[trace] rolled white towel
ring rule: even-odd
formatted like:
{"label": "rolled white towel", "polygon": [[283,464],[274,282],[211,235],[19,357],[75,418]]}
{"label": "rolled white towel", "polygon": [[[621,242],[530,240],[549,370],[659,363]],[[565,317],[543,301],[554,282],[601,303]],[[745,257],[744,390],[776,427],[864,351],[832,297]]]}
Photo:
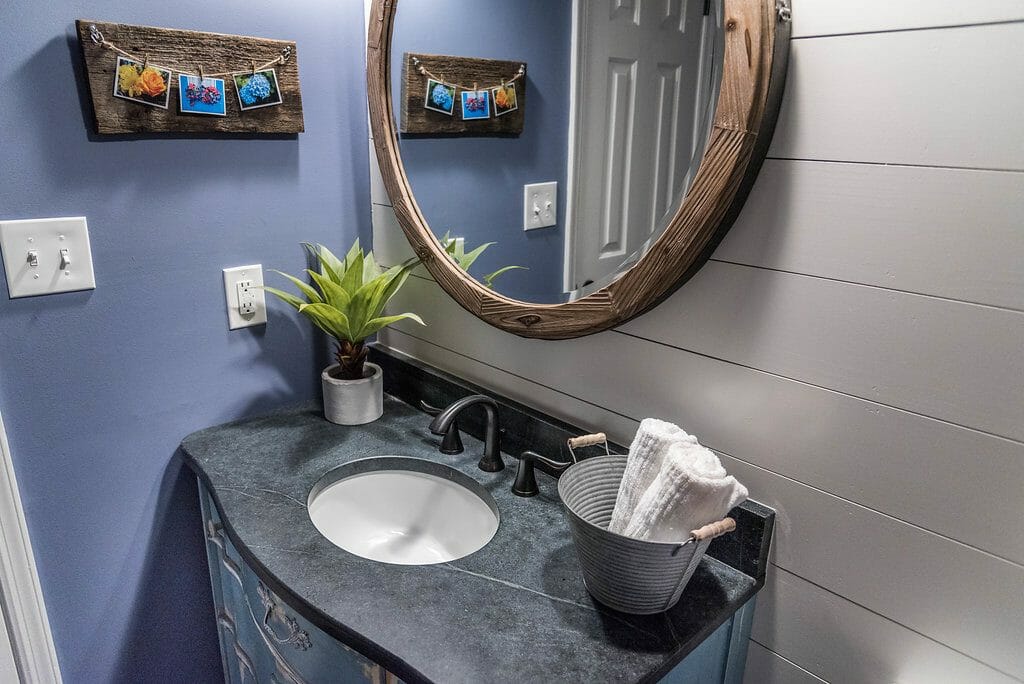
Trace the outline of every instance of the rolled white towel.
{"label": "rolled white towel", "polygon": [[689,538],[691,531],[721,519],[734,507],[747,499],[748,490],[733,477],[728,475],[717,456],[708,449],[698,444],[679,444],[671,447],[659,472],[638,502],[628,524],[622,533],[632,538],[663,542],[682,542]]}
{"label": "rolled white towel", "polygon": [[629,450],[627,465],[619,489],[609,528],[612,532],[623,534],[639,501],[661,470],[664,461],[670,447],[676,444],[697,445],[696,439],[674,424],[653,418],[647,418],[641,422]]}

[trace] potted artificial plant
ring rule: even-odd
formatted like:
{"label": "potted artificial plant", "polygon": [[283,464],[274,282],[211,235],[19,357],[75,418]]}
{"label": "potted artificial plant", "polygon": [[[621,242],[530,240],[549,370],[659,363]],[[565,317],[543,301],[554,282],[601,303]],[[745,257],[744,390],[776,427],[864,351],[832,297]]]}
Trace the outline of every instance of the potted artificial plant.
{"label": "potted artificial plant", "polygon": [[335,340],[337,363],[326,368],[321,374],[325,418],[331,422],[344,425],[359,425],[374,421],[383,415],[383,381],[381,367],[366,361],[368,350],[365,340],[385,327],[401,320],[408,319],[424,324],[420,317],[412,313],[384,316],[383,309],[405,282],[418,260],[414,258],[384,271],[375,262],[372,252],[363,252],[357,239],[344,260],[340,260],[324,246],[303,243],[319,264],[320,272],[306,269],[315,287],[293,276],[276,271],[296,285],[307,300],[269,286],[264,289],[292,306]]}

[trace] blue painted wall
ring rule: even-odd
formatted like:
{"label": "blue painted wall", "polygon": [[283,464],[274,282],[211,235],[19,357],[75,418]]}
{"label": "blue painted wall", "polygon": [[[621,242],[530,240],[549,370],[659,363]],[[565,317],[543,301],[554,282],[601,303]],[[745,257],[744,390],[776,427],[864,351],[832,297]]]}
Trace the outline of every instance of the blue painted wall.
{"label": "blue painted wall", "polygon": [[[310,0],[300,3],[184,0],[159,2],[9,0],[1,4],[0,217],[88,216],[98,288],[91,292],[9,301],[4,280],[0,285],[0,408],[6,421],[59,658],[66,682],[217,681],[221,675],[194,482],[173,455],[181,438],[192,430],[319,394],[317,369],[327,364],[321,339],[274,301],[266,330],[228,332],[221,276],[222,267],[258,263],[294,272],[305,266],[300,239],[346,245],[369,226],[362,2]],[[293,140],[90,140],[80,103],[84,95],[72,20],[81,17],[297,40],[307,132]]]}
{"label": "blue painted wall", "polygon": [[[525,265],[531,270],[507,273],[495,282],[498,292],[525,300],[550,303],[564,301],[562,290],[564,227],[568,143],[572,0],[521,0],[499,3],[484,3],[467,0],[402,0],[395,25],[393,77],[397,113],[401,96],[401,54],[416,52],[526,61],[528,65],[525,130],[520,138],[402,138],[401,150],[413,190],[433,230],[440,236],[450,228],[453,235],[463,235],[470,247],[491,241],[496,242],[471,269],[477,276],[507,265]],[[524,232],[522,225],[522,185],[548,181],[559,181],[558,226]]]}

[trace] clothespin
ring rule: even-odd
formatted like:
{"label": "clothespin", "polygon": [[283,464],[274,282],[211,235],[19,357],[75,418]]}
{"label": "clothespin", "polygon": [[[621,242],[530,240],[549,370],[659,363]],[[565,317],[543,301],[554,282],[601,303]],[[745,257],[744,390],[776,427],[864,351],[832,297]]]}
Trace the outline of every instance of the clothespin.
{"label": "clothespin", "polygon": [[148,53],[145,53],[144,58],[143,65],[143,69],[144,71],[147,67],[148,69],[149,61],[149,57]]}
{"label": "clothespin", "polygon": [[251,62],[252,68],[252,75],[254,75],[256,74],[257,66],[256,62],[254,61]]}

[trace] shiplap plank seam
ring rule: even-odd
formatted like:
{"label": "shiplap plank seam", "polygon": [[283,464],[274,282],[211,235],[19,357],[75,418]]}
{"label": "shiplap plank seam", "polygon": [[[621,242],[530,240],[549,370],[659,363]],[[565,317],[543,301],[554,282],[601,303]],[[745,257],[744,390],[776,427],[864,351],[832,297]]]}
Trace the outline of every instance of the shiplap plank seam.
{"label": "shiplap plank seam", "polygon": [[900,162],[891,162],[835,158],[791,157],[773,155],[769,154],[764,159],[768,160],[834,164],[847,164],[874,167],[898,167],[943,170],[984,171],[998,173],[1006,173],[1017,174],[1024,173],[1024,169],[971,166],[962,166],[946,164],[928,164]]}
{"label": "shiplap plank seam", "polygon": [[1024,313],[1024,308],[991,304],[983,302],[938,295],[930,293],[894,287],[887,287],[876,284],[841,278],[825,276],[801,271],[770,267],[722,258],[711,257],[708,261],[739,267],[756,269],[788,275],[818,279],[824,281],[840,284],[872,288],[889,292],[933,299],[944,302],[959,304],[964,304],[1001,311],[1017,313]]}
{"label": "shiplap plank seam", "polygon": [[854,682],[905,682],[909,684],[931,684],[935,682],[970,682],[974,684],[1005,684],[1019,680],[950,647],[851,601],[846,597],[809,582],[785,569],[772,565],[760,596],[751,637],[823,679]]}
{"label": "shiplap plank seam", "polygon": [[983,21],[955,24],[947,24],[927,26],[885,29],[864,30],[860,31],[825,33],[813,35],[800,35],[792,36],[791,40],[812,40],[817,39],[840,38],[854,36],[865,36],[896,33],[909,33],[921,31],[931,31],[950,30],[979,27],[1024,23],[1023,19],[1008,19],[1004,20]]}
{"label": "shiplap plank seam", "polygon": [[844,397],[868,403],[915,417],[932,421],[1016,445],[1024,446],[1024,441],[970,426],[884,402],[880,400],[833,388],[784,374],[693,349],[669,343],[655,338],[628,332],[615,327],[610,332],[696,356],[769,376],[781,380],[796,383],[813,389],[831,393]]}
{"label": "shiplap plank seam", "polygon": [[[1024,61],[1024,22],[948,30],[887,33],[792,42],[787,87],[769,154],[773,157],[847,160],[990,168],[1024,169],[1024,145],[1013,143],[1024,139],[1024,122],[1018,114],[1024,107],[1024,71],[1006,68]],[[981,122],[985,125],[961,125],[963,121]]]}
{"label": "shiplap plank seam", "polygon": [[710,262],[656,311],[618,327],[618,331],[817,385],[882,404],[969,427],[1020,442],[1024,441],[1024,386],[1016,380],[1024,373],[1024,313],[901,293],[864,285],[840,283],[811,276],[785,274],[758,268]]}
{"label": "shiplap plank seam", "polygon": [[[827,681],[810,672],[751,637],[748,651],[747,662],[747,669],[743,684],[815,684],[821,682],[828,684]],[[758,666],[770,668],[768,672]],[[785,670],[785,673],[779,672],[780,668]]]}
{"label": "shiplap plank seam", "polygon": [[793,0],[793,38],[816,37],[828,38],[886,32],[898,32],[939,29],[1012,22],[1024,20],[1024,10],[1018,0],[974,0],[970,2],[937,2],[933,0],[861,0],[854,4],[845,4],[837,0]]}
{"label": "shiplap plank seam", "polygon": [[777,571],[784,572],[796,579],[813,587],[818,590],[843,601],[880,619],[888,622],[946,649],[987,668],[993,669],[1001,674],[1014,679],[1019,679],[1011,674],[995,667],[966,652],[960,650],[952,646],[895,619],[839,593],[770,560],[769,566]]}

